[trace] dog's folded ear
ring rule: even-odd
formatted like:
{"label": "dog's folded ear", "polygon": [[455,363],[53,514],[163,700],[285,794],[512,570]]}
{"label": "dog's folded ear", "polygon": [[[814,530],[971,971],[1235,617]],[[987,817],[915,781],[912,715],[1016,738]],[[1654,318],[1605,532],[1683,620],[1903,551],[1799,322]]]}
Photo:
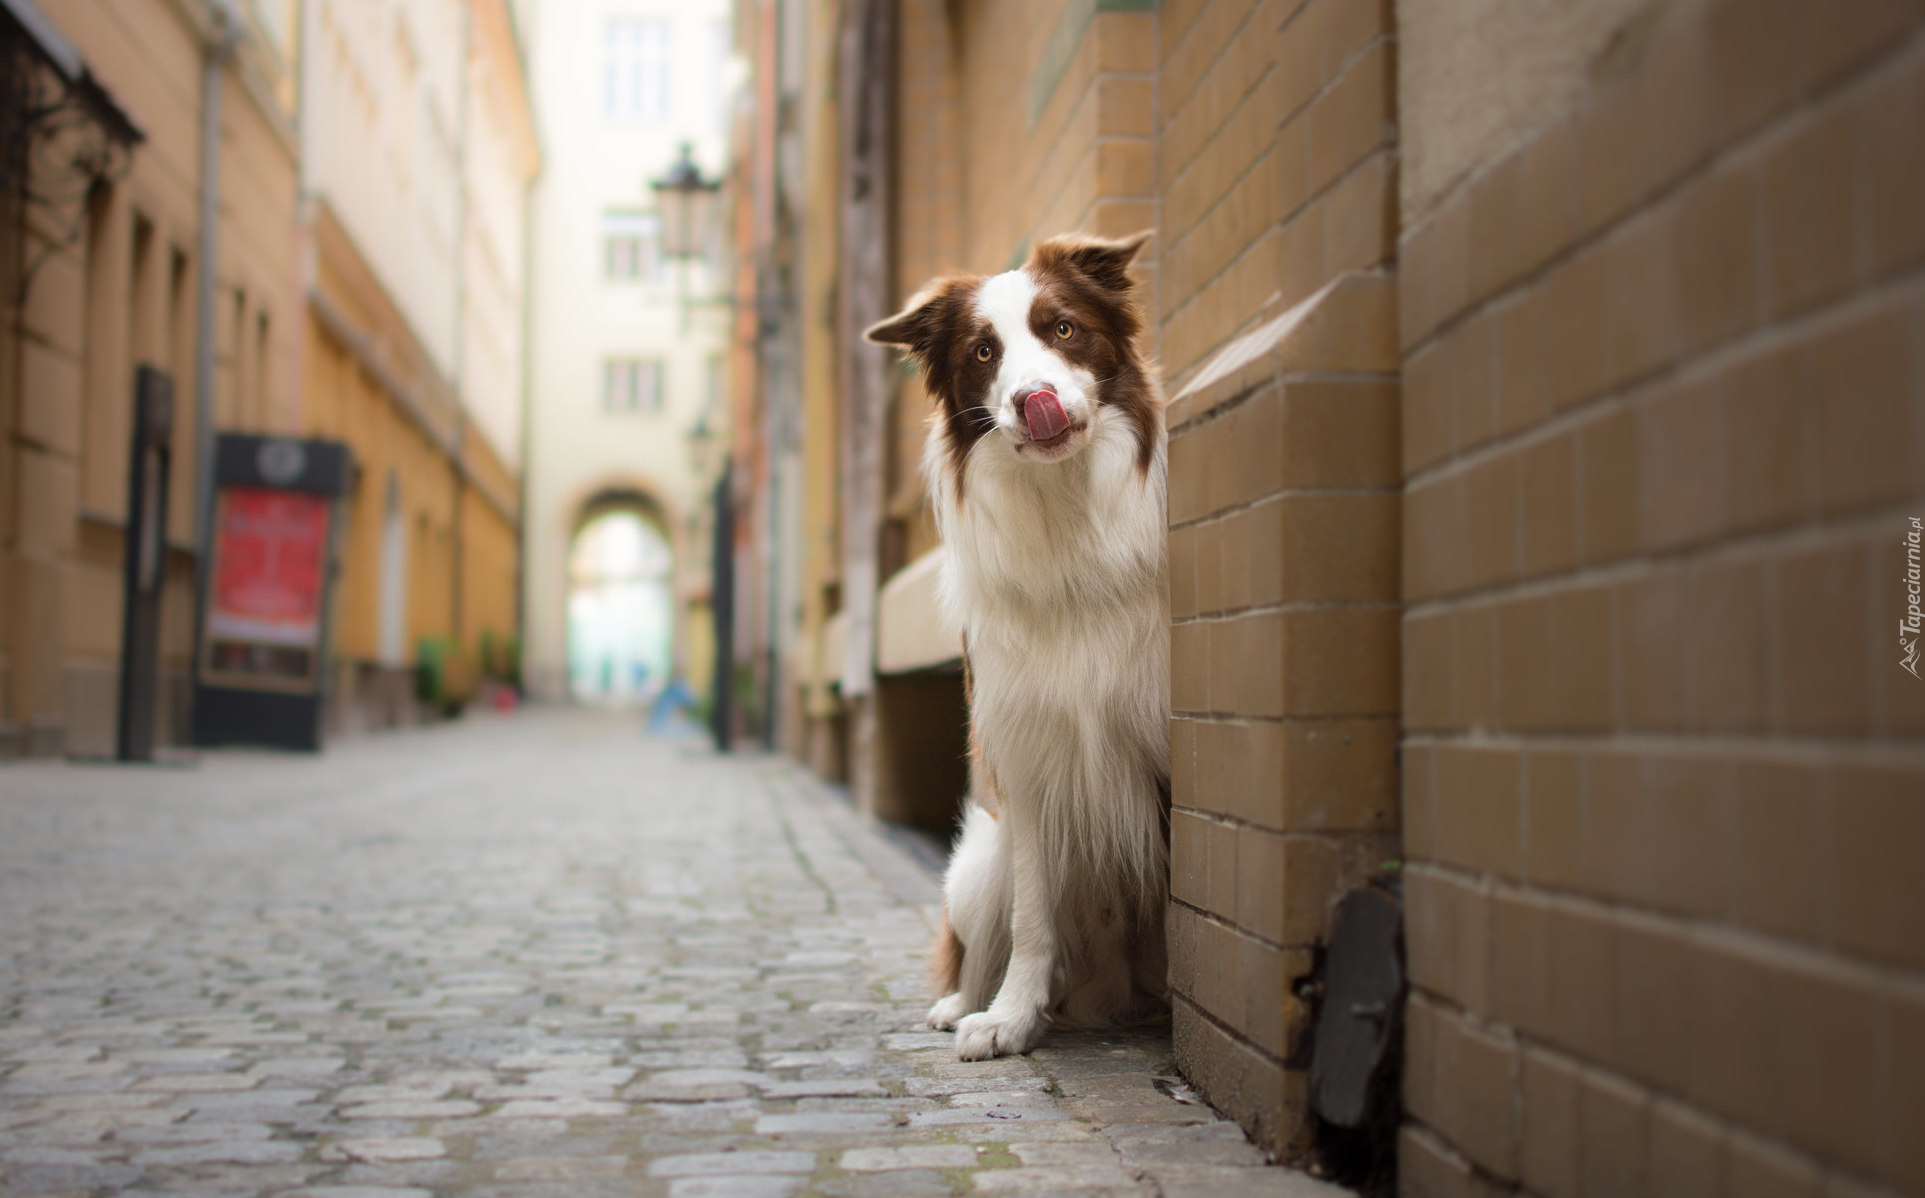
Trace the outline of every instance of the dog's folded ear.
{"label": "dog's folded ear", "polygon": [[1130,291],[1132,282],[1127,269],[1153,235],[1153,230],[1144,230],[1116,240],[1073,234],[1057,236],[1038,243],[1032,256],[1032,263],[1038,267],[1074,270],[1105,289],[1119,293]]}
{"label": "dog's folded ear", "polygon": [[946,317],[950,289],[945,281],[917,293],[900,312],[867,328],[863,335],[869,342],[906,348],[916,354],[924,354],[934,342]]}

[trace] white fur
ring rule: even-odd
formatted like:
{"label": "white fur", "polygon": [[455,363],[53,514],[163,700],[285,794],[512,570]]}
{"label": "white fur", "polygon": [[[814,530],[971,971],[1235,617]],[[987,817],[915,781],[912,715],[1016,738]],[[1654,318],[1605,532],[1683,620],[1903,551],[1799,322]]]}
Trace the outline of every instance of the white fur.
{"label": "white fur", "polygon": [[[1035,283],[1020,271],[986,280],[979,295],[979,310],[994,324],[1006,354],[987,400],[1001,429],[976,441],[965,464],[960,500],[945,431],[940,424],[928,443],[925,466],[947,555],[941,597],[965,630],[973,685],[972,722],[1004,801],[1000,822],[972,808],[945,882],[949,919],[964,947],[964,981],[929,1013],[932,1025],[957,1027],[959,1055],[968,1060],[1029,1050],[1054,1017],[1077,1023],[1110,1023],[1163,996],[1163,977],[1132,977],[1129,936],[1161,936],[1168,868],[1158,784],[1168,777],[1168,617],[1165,558],[1166,442],[1159,415],[1149,470],[1139,469],[1137,428],[1126,413],[1098,403],[1096,380],[1033,336],[1026,321]],[[1054,389],[1079,435],[1054,456],[1039,456],[1014,413],[1013,395],[1040,384]],[[1005,975],[987,1011],[985,978]],[[971,972],[973,956],[993,966]]]}
{"label": "white fur", "polygon": [[958,990],[940,1000],[928,1015],[930,1027],[952,1029],[961,1017],[984,1008],[1000,984],[1009,951],[1009,927],[1005,916],[1009,901],[1009,873],[997,821],[973,803],[966,810],[962,834],[945,873],[945,896],[952,923],[960,940],[967,946]]}

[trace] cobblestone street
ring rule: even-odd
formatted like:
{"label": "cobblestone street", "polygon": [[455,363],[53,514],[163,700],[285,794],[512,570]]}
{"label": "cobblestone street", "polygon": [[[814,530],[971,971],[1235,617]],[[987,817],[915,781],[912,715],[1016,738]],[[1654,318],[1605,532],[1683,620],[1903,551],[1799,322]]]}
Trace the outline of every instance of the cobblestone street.
{"label": "cobblestone street", "polygon": [[24,764],[0,768],[0,1190],[8,1194],[237,1194],[363,1198],[487,1195],[856,1196],[971,1193],[1309,1195],[1339,1192],[1263,1162],[1236,1129],[1187,1097],[1170,1064],[1167,1031],[1053,1037],[1031,1057],[961,1064],[946,1034],[923,1030],[925,956],[937,895],[931,874],[784,760],[713,757],[699,740],[647,740],[629,715],[535,711],[347,742],[319,759],[221,752],[186,768]]}

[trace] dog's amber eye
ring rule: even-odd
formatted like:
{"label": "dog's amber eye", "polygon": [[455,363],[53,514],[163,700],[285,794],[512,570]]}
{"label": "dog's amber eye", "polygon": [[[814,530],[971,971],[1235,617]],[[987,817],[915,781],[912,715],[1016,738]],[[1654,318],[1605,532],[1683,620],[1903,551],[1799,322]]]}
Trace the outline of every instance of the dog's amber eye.
{"label": "dog's amber eye", "polygon": [[982,362],[987,362],[991,360],[993,353],[991,347],[986,344],[981,344],[977,348],[975,357]]}
{"label": "dog's amber eye", "polygon": [[1074,334],[1074,328],[1068,321],[1059,321],[1056,327],[1057,336],[1062,339],[1069,339]]}

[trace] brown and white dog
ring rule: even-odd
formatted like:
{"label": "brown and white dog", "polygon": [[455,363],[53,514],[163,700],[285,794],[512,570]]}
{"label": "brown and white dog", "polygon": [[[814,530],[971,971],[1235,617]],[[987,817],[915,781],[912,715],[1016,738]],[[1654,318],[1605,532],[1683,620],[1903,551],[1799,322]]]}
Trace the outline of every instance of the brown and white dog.
{"label": "brown and white dog", "polygon": [[866,331],[870,340],[906,347],[920,363],[935,406],[924,466],[947,555],[941,595],[963,628],[977,785],[945,878],[945,923],[934,958],[940,999],[927,1015],[930,1026],[956,1029],[959,1056],[967,1061],[1029,1051],[1052,1023],[1092,1027],[1139,1018],[1165,1005],[1167,992],[1163,923],[1168,884],[1168,604],[1166,588],[1166,438],[1162,397],[1138,342],[1143,328],[1127,268],[1150,235],[1117,241],[1065,236],[1041,242],[1023,268],[990,277],[946,277],[916,296],[902,312]]}

